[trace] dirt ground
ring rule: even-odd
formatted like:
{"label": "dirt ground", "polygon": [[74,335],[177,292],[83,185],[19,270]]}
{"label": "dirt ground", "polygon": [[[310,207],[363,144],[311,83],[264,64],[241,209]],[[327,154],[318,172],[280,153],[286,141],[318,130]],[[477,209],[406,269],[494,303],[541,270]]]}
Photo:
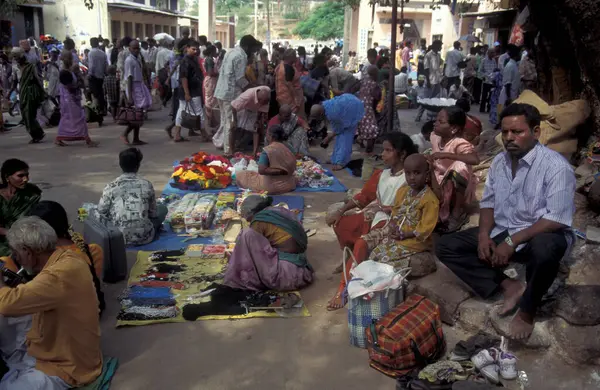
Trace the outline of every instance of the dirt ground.
{"label": "dirt ground", "polygon": [[[321,389],[359,389],[394,390],[394,381],[368,367],[367,351],[349,346],[346,311],[326,312],[326,302],[335,292],[340,275],[332,275],[332,270],[340,263],[341,253],[333,233],[324,223],[324,212],[330,204],[343,199],[344,193],[307,193],[305,197],[305,225],[318,230],[317,234],[310,238],[308,256],[316,271],[315,283],[301,293],[312,315],[308,318],[288,319],[255,319],[235,321],[203,321],[116,329],[117,297],[125,286],[125,282],[105,286],[108,307],[101,321],[103,350],[106,355],[118,357],[120,365],[112,385],[116,390],[143,389],[286,389],[290,390]],[[77,208],[84,202],[97,202],[105,185],[120,174],[117,153],[125,147],[118,138],[122,127],[107,125],[101,128],[91,125],[90,134],[101,145],[90,150],[80,142],[61,149],[52,144],[57,129],[50,129],[45,142],[38,145],[27,145],[29,138],[23,127],[16,128],[9,134],[0,135],[0,160],[13,157],[20,158],[30,163],[32,180],[44,189],[44,198],[61,202],[68,211],[71,218],[75,220]],[[150,114],[150,119],[142,128],[142,138],[150,144],[142,147],[144,158],[140,174],[152,181],[158,195],[168,180],[173,161],[198,151],[217,152],[212,145],[196,141],[180,144],[169,143],[163,129],[167,122],[166,111]],[[600,375],[591,368],[569,366],[551,353],[517,351],[519,367],[528,373],[532,389],[600,389]],[[415,111],[404,111],[401,118],[404,131],[412,135],[419,128],[414,122]],[[467,335],[459,329],[445,328],[449,349]],[[337,175],[348,188],[360,187],[362,182],[343,171]],[[318,147],[313,149],[316,156],[324,160],[327,152]],[[131,265],[136,257],[132,251],[128,256]]]}

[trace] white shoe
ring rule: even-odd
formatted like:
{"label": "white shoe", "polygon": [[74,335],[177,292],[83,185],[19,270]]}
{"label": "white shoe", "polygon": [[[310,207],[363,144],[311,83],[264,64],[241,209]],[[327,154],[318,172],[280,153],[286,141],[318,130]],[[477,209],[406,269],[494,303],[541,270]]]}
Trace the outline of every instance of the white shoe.
{"label": "white shoe", "polygon": [[510,380],[516,379],[517,375],[518,375],[517,370],[517,360],[515,356],[510,353],[502,352],[498,358],[498,363],[500,375],[503,379]]}
{"label": "white shoe", "polygon": [[481,351],[472,357],[471,356],[471,360],[477,369],[480,370],[485,367],[496,363],[496,359],[499,354],[495,348],[489,348],[491,349]]}
{"label": "white shoe", "polygon": [[499,369],[498,365],[494,364],[493,364],[480,368],[480,372],[490,383],[494,384],[498,384],[500,380],[499,377],[498,373]]}

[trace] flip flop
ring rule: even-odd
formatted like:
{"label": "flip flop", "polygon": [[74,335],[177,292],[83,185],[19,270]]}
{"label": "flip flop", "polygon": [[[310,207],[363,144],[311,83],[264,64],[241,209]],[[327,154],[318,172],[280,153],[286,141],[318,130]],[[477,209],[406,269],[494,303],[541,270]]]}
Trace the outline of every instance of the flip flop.
{"label": "flip flop", "polygon": [[145,145],[148,143],[140,140],[136,140],[138,141],[134,141],[133,140],[132,145],[139,146]]}

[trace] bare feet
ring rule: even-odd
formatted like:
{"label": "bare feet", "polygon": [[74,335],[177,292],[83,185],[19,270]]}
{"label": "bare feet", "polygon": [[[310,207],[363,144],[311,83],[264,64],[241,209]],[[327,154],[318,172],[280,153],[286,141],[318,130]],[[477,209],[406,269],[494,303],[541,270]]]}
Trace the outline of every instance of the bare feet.
{"label": "bare feet", "polygon": [[67,144],[60,140],[56,140],[55,143],[55,145],[62,147],[68,146],[67,145]]}
{"label": "bare feet", "polygon": [[327,309],[329,311],[333,311],[341,309],[345,306],[346,302],[343,293],[343,291],[338,291],[334,297],[328,302]]}
{"label": "bare feet", "polygon": [[523,312],[519,310],[517,314],[514,317],[510,324],[510,338],[517,340],[524,340],[528,339],[531,335],[533,331],[534,327],[534,319],[532,315]]}
{"label": "bare feet", "polygon": [[123,135],[121,137],[120,135],[120,139],[124,142],[125,145],[130,145],[130,143],[127,137]]}
{"label": "bare feet", "polygon": [[504,291],[504,300],[502,308],[498,312],[499,316],[506,316],[512,313],[516,308],[526,288],[524,284],[519,281],[514,280],[510,279],[505,279],[501,285]]}
{"label": "bare feet", "polygon": [[344,167],[340,165],[336,165],[338,164],[332,166],[332,168],[333,171],[338,171],[343,169]]}

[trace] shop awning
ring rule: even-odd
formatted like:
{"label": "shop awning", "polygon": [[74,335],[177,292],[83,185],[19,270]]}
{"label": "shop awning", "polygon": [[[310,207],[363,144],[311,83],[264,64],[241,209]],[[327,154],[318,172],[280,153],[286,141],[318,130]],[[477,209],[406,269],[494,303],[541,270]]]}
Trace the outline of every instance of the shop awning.
{"label": "shop awning", "polygon": [[479,12],[470,12],[462,13],[461,16],[466,17],[489,17],[500,16],[505,15],[509,13],[515,13],[518,11],[515,7],[510,9],[504,9],[491,11]]}

